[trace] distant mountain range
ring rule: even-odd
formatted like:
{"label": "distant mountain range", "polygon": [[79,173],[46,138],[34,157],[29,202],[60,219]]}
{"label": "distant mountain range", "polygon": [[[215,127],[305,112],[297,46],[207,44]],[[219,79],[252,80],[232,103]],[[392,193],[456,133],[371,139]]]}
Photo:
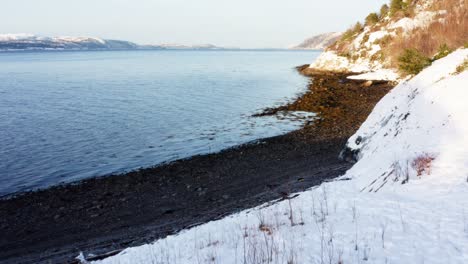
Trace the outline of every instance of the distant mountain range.
{"label": "distant mountain range", "polygon": [[175,44],[147,45],[140,45],[129,41],[104,39],[92,37],[47,37],[30,34],[0,34],[0,51],[23,51],[46,50],[140,50],[163,49],[188,49],[209,50],[224,49],[223,47],[219,47],[211,44],[206,44],[189,46],[185,45]]}
{"label": "distant mountain range", "polygon": [[327,33],[315,36],[312,37],[305,40],[300,44],[296,46],[291,47],[290,49],[324,49],[335,42],[339,38],[341,37],[342,33],[340,32],[330,32],[332,33]]}

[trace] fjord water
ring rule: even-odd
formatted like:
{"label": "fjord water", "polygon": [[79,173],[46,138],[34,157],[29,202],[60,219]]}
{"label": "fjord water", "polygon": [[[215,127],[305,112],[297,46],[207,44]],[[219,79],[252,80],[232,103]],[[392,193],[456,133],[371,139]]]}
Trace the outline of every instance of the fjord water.
{"label": "fjord water", "polygon": [[0,195],[74,181],[84,178],[122,172],[194,155],[216,151],[256,139],[282,134],[298,128],[303,124],[302,120],[272,117],[254,118],[250,116],[262,109],[291,100],[306,89],[307,80],[295,71],[293,67],[312,61],[319,52],[303,51],[107,51],[103,52],[68,52],[0,53]]}

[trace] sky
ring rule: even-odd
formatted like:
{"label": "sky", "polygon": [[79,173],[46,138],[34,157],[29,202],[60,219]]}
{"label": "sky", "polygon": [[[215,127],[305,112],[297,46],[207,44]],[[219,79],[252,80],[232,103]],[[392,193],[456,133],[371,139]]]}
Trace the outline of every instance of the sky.
{"label": "sky", "polygon": [[283,48],[299,43],[307,37],[326,32],[343,31],[357,21],[361,20],[372,11],[378,11],[381,5],[389,0],[219,0],[1,0],[0,15],[0,34],[9,33],[29,33],[48,36],[91,36],[109,39],[119,39],[132,41],[141,44],[160,44],[164,43],[197,44],[208,43],[226,47],[255,48]]}

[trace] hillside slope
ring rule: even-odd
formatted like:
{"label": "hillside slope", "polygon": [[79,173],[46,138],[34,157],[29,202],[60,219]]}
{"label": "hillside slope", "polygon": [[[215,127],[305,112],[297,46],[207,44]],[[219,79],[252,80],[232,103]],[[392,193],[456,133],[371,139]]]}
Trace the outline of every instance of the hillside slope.
{"label": "hillside slope", "polygon": [[386,68],[386,74],[391,70],[394,74],[389,75],[393,77],[397,74],[401,76],[411,74],[402,70],[400,57],[408,50],[412,50],[423,59],[432,60],[453,50],[468,44],[468,0],[443,0],[439,1],[431,0],[392,0],[390,5],[383,5],[380,12],[369,14],[364,23],[358,23],[347,31],[343,35],[338,41],[328,47],[326,52],[309,67],[320,70],[363,72],[379,71]]}
{"label": "hillside slope", "polygon": [[330,33],[326,33],[315,36],[312,37],[305,40],[300,44],[296,46],[291,47],[291,49],[321,50],[326,48],[335,42],[341,37],[342,33],[340,32],[332,32]]}

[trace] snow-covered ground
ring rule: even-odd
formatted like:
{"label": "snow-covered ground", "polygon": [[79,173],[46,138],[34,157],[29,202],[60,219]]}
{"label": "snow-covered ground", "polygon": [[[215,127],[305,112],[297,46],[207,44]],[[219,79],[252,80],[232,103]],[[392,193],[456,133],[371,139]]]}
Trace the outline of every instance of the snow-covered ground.
{"label": "snow-covered ground", "polygon": [[380,69],[375,71],[374,71],[356,75],[349,76],[347,77],[348,79],[361,80],[378,80],[397,81],[399,78],[399,74],[395,71],[391,69]]}
{"label": "snow-covered ground", "polygon": [[[370,61],[366,59],[357,61],[352,63],[347,57],[339,56],[336,52],[332,51],[326,51],[320,54],[320,55],[309,67],[314,69],[326,71],[347,72],[354,72],[358,73],[371,71],[373,67],[371,65]],[[379,63],[375,61],[375,68],[380,68]]]}
{"label": "snow-covered ground", "polygon": [[410,18],[406,17],[399,20],[395,22],[388,26],[389,29],[396,29],[401,28],[405,34],[409,34],[415,29],[429,26],[433,21],[435,17],[439,14],[445,14],[446,10],[442,10],[442,11],[435,12],[431,11],[422,11],[418,12],[416,16],[414,18]]}
{"label": "snow-covered ground", "polygon": [[468,70],[458,74],[455,69],[468,58],[468,48],[457,51],[438,61],[411,80],[401,83],[379,102],[367,120],[358,131],[348,142],[348,146],[359,159],[352,169],[335,181],[326,183],[302,193],[292,195],[291,199],[268,204],[190,229],[150,244],[128,249],[117,255],[97,263],[261,263],[468,263],[468,120],[466,116],[468,112]]}

